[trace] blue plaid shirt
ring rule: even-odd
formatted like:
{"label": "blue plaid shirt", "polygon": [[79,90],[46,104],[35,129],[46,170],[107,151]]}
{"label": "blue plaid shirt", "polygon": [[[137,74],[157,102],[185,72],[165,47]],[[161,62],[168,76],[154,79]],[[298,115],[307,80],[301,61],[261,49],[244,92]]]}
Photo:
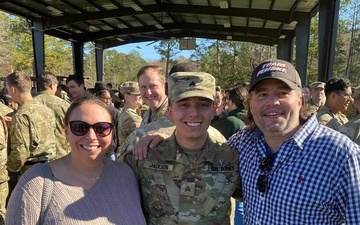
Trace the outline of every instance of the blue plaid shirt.
{"label": "blue plaid shirt", "polygon": [[282,144],[275,159],[274,163],[267,175],[268,194],[264,194],[258,191],[256,183],[261,172],[259,166],[261,160],[267,156],[264,136],[258,128],[253,132],[246,128],[233,135],[228,141],[228,145],[237,149],[240,154],[240,171],[242,176],[245,214],[244,219],[244,224],[289,224],[293,225],[300,224],[323,224],[330,225],[335,224],[360,225],[360,147],[343,135],[318,123],[315,116],[312,116],[293,136]]}

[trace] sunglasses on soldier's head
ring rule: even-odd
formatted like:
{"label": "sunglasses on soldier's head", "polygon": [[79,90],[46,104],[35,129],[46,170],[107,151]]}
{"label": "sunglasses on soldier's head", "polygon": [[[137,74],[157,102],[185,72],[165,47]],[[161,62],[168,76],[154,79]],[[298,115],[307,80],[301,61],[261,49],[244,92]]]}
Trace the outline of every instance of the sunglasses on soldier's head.
{"label": "sunglasses on soldier's head", "polygon": [[88,133],[89,129],[92,128],[93,128],[94,132],[100,137],[104,137],[108,136],[111,132],[113,128],[113,124],[109,122],[99,122],[92,125],[89,124],[83,121],[70,121],[69,123],[71,132],[75,135],[78,136],[82,136]]}

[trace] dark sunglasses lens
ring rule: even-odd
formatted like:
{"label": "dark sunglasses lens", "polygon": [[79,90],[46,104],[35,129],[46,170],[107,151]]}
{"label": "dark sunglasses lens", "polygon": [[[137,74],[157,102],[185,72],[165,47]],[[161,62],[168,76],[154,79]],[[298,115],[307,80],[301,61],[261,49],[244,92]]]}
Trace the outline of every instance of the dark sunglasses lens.
{"label": "dark sunglasses lens", "polygon": [[84,122],[80,121],[72,121],[68,124],[70,124],[70,128],[72,133],[78,136],[82,136],[86,134],[89,131],[90,125]]}
{"label": "dark sunglasses lens", "polygon": [[93,125],[93,130],[94,128],[95,133],[101,137],[103,137],[108,136],[111,132],[112,128],[112,124],[110,123],[104,122],[101,122],[97,123]]}
{"label": "dark sunglasses lens", "polygon": [[258,190],[262,193],[266,193],[267,191],[266,179],[266,175],[260,175],[258,178],[257,182],[257,186]]}

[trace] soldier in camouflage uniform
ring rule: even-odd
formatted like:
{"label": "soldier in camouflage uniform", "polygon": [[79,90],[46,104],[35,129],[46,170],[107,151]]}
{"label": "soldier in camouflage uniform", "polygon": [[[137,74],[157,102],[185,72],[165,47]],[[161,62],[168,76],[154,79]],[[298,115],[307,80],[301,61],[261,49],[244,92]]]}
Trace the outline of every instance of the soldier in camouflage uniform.
{"label": "soldier in camouflage uniform", "polygon": [[[154,121],[147,123],[145,122],[149,120],[150,108],[145,114],[143,118],[141,126],[129,135],[123,144],[119,146],[119,148],[117,152],[119,156],[119,160],[122,161],[124,154],[133,149],[139,141],[145,134],[157,132],[169,135],[171,135],[175,129],[174,123],[168,119],[166,115],[166,111],[168,104],[167,97],[166,101],[161,105],[159,109],[154,111],[158,113],[153,117]],[[163,73],[161,67],[153,66],[148,66],[141,69],[138,73],[139,84],[140,88],[145,88],[147,83],[157,83],[154,81],[154,71],[158,71]],[[177,72],[198,72],[197,64],[189,63],[179,63],[172,67],[170,74]],[[225,142],[226,140],[220,132],[214,128],[210,126],[208,130],[209,136],[220,142]],[[152,87],[155,89],[159,96],[166,96],[166,92],[165,89]],[[147,99],[147,93],[145,93],[141,95],[146,104],[149,104],[149,101],[144,100]],[[144,75],[145,71],[147,71],[146,76],[143,76],[143,82],[140,82],[139,76]],[[160,81],[162,82],[162,77]]]}
{"label": "soldier in camouflage uniform", "polygon": [[21,175],[32,165],[36,163],[43,163],[53,159],[56,157],[56,143],[54,134],[56,129],[55,122],[55,117],[52,110],[32,98],[30,90],[31,88],[31,79],[23,73],[15,72],[7,76],[6,81],[6,87],[9,95],[20,105],[18,110],[12,118],[9,136],[10,134],[10,151],[8,158],[7,167],[10,172],[20,172]]}
{"label": "soldier in camouflage uniform", "polygon": [[310,99],[306,102],[310,107],[312,112],[316,114],[319,108],[323,106],[325,103],[325,93],[324,91],[325,87],[325,83],[318,81],[319,82],[314,82],[310,84]]}
{"label": "soldier in camouflage uniform", "polygon": [[346,79],[336,78],[335,77],[326,82],[325,89],[326,101],[324,106],[320,108],[317,114],[317,118],[320,123],[329,127],[333,129],[337,130],[339,126],[343,125],[348,122],[347,117],[342,113],[347,110],[348,106],[352,103],[353,99],[352,98],[352,92],[351,85],[350,81]]}
{"label": "soldier in camouflage uniform", "polygon": [[66,86],[70,95],[71,95],[71,101],[73,101],[79,98],[83,97],[87,95],[86,87],[85,86],[85,82],[83,76],[82,76],[78,74],[72,74],[74,75],[69,75],[66,80]]}
{"label": "soldier in camouflage uniform", "polygon": [[[149,108],[144,114],[140,126],[141,130],[137,129],[130,134],[123,143],[124,144],[120,145],[117,151],[118,155],[122,155],[127,151],[132,149],[133,147],[144,134],[146,133],[142,130],[151,131],[153,126],[158,127],[163,126],[157,122],[162,121],[168,124],[168,120],[166,116],[166,111],[168,104],[168,100],[165,91],[165,76],[163,68],[159,66],[149,65],[144,67],[143,67],[138,71],[137,76],[141,97],[143,101]],[[121,123],[118,124],[121,126]]]}
{"label": "soldier in camouflage uniform", "polygon": [[137,112],[137,108],[142,105],[142,100],[140,96],[139,86],[137,82],[124,82],[119,89],[120,92],[124,98],[124,107],[119,116],[118,121],[118,129],[117,127],[118,135],[118,139],[119,145],[122,145],[130,134],[132,132],[137,128],[139,128],[141,123],[142,118]]}
{"label": "soldier in camouflage uniform", "polygon": [[5,221],[5,216],[6,208],[5,210],[6,200],[7,198],[9,193],[8,182],[9,179],[6,165],[7,159],[7,148],[8,136],[7,127],[4,121],[3,122],[3,117],[4,116],[0,115],[0,225],[1,225],[5,224],[4,219]]}
{"label": "soldier in camouflage uniform", "polygon": [[125,160],[133,169],[139,180],[143,197],[144,211],[148,224],[152,225],[169,224],[230,224],[229,212],[230,208],[230,196],[241,198],[241,186],[238,168],[239,156],[237,152],[225,145],[213,140],[208,134],[207,130],[213,117],[213,111],[215,87],[215,78],[209,74],[198,72],[182,72],[173,74],[168,78],[169,94],[169,102],[168,116],[175,123],[176,129],[172,136],[161,143],[150,151],[147,158],[137,162],[132,154],[127,154]]}
{"label": "soldier in camouflage uniform", "polygon": [[14,113],[14,109],[13,109],[6,105],[0,102],[0,116],[5,117],[5,116],[9,116],[11,117]]}
{"label": "soldier in camouflage uniform", "polygon": [[149,110],[145,111],[142,121],[141,126],[158,120],[166,115],[167,103],[167,97],[165,93],[165,76],[163,68],[159,66],[150,65],[142,68],[138,71],[137,75],[137,79],[138,79],[141,96],[145,104],[149,106]]}
{"label": "soldier in camouflage uniform", "polygon": [[355,92],[354,98],[354,102],[353,104],[356,109],[357,109],[358,113],[358,115],[346,123],[337,130],[346,135],[353,141],[359,145],[360,145],[360,87],[358,87]]}
{"label": "soldier in camouflage uniform", "polygon": [[57,151],[56,158],[59,158],[69,153],[70,149],[70,146],[65,137],[64,126],[65,128],[64,120],[65,114],[70,105],[67,101],[56,96],[55,93],[57,90],[58,81],[56,76],[50,72],[43,72],[38,79],[38,83],[40,91],[38,95],[34,99],[40,102],[50,108],[53,112],[55,116],[56,122],[56,128],[55,132],[56,144]]}

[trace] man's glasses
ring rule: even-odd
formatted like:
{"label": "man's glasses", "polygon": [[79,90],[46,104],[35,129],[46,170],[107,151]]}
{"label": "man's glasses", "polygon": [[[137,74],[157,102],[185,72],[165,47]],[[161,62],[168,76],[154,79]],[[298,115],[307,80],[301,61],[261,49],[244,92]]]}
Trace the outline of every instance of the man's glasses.
{"label": "man's glasses", "polygon": [[111,132],[113,128],[113,124],[108,122],[99,122],[92,125],[89,124],[83,121],[70,121],[69,123],[71,132],[75,135],[78,136],[82,136],[88,133],[90,127],[93,128],[94,132],[100,137],[104,137],[108,136]]}
{"label": "man's glasses", "polygon": [[335,93],[342,96],[346,99],[352,99],[352,95],[345,92],[337,92]]}
{"label": "man's glasses", "polygon": [[260,163],[259,167],[262,173],[263,174],[259,175],[257,182],[257,188],[260,192],[265,194],[268,192],[267,177],[266,173],[264,172],[269,170],[271,165],[273,162],[273,158],[271,157],[265,157]]}

